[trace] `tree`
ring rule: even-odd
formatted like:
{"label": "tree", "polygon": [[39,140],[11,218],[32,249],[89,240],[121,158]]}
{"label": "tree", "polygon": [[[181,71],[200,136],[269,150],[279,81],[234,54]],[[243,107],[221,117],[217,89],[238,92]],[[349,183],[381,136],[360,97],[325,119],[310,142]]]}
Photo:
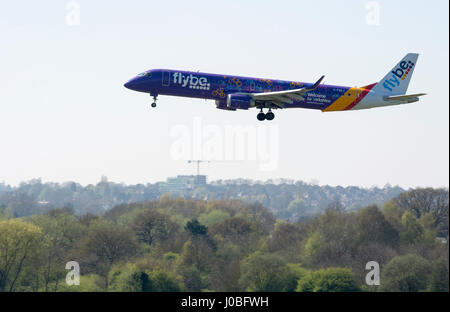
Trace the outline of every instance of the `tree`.
{"label": "tree", "polygon": [[387,264],[382,272],[380,280],[381,288],[382,291],[404,292],[418,292],[426,289],[427,285],[427,280],[431,270],[430,263],[425,259],[415,254],[409,254],[395,257]]}
{"label": "tree", "polygon": [[294,219],[292,218],[298,219],[305,216],[307,214],[307,210],[308,208],[304,200],[302,199],[293,199],[289,204],[286,210],[285,209],[286,213],[282,215],[289,219]]}
{"label": "tree", "polygon": [[223,241],[224,244],[230,243],[240,247],[239,248],[245,256],[257,248],[257,243],[260,238],[262,233],[258,229],[259,227],[255,224],[248,221],[240,217],[234,217],[225,220],[222,222],[214,225],[211,229],[211,235],[218,239],[219,241]]}
{"label": "tree", "polygon": [[72,213],[70,209],[56,209],[50,211],[43,215],[39,215],[30,217],[30,221],[41,228],[43,235],[42,246],[41,244],[39,260],[35,262],[36,267],[35,271],[41,273],[45,291],[49,291],[51,282],[54,285],[52,289],[56,291],[59,285],[58,281],[66,275],[65,264],[71,260],[68,256],[69,250],[73,247],[74,243],[82,237],[83,226],[77,222],[76,216]]}
{"label": "tree", "polygon": [[272,231],[276,220],[275,216],[266,208],[259,203],[252,203],[254,204],[245,205],[241,211],[235,216],[241,217],[253,223],[260,225],[263,232],[267,234]]}
{"label": "tree", "polygon": [[7,206],[8,211],[16,218],[38,213],[41,212],[39,207],[34,197],[22,192],[18,191],[9,192],[4,195],[5,199],[2,201],[5,201]]}
{"label": "tree", "polygon": [[[355,276],[355,280],[358,285],[365,285],[365,279],[368,272],[366,269],[366,264],[371,261],[375,261],[379,264],[380,268],[384,268],[387,263],[393,258],[398,255],[396,249],[392,246],[377,242],[373,243],[363,244],[358,245],[357,250],[351,262],[351,267],[353,272]],[[369,287],[365,290],[374,291],[379,288],[378,286],[374,287]]]}
{"label": "tree", "polygon": [[268,241],[268,250],[272,253],[276,253],[285,257],[286,261],[295,262],[299,260],[299,258],[303,241],[306,237],[306,232],[300,226],[293,224],[285,222],[277,222],[273,231],[272,232]]}
{"label": "tree", "polygon": [[430,291],[435,292],[448,292],[449,290],[449,272],[445,262],[443,259],[439,259],[433,264],[430,285]]}
{"label": "tree", "polygon": [[397,205],[404,210],[408,210],[418,219],[423,215],[429,213],[433,215],[435,222],[435,226],[440,229],[440,234],[444,237],[448,237],[449,197],[449,193],[448,189],[440,188],[441,189],[425,188],[418,188],[411,191],[402,193],[393,199],[396,204]]}
{"label": "tree", "polygon": [[299,280],[297,288],[297,292],[351,292],[360,291],[354,280],[353,274],[351,270],[346,268],[337,268],[331,267],[326,269],[322,269],[308,274],[304,277]]}
{"label": "tree", "polygon": [[205,225],[209,227],[213,225],[221,222],[226,219],[230,218],[230,214],[228,212],[220,210],[214,210],[208,213],[204,213],[199,216],[198,220],[200,223]]}
{"label": "tree", "polygon": [[261,254],[257,253],[252,255],[243,262],[241,271],[244,272],[239,280],[241,287],[247,291],[258,292],[279,292],[294,291],[296,286],[297,281],[295,275],[281,258],[272,254]]}
{"label": "tree", "polygon": [[135,264],[128,263],[113,269],[112,268],[110,275],[108,289],[114,291],[141,292],[177,292],[181,290],[180,286],[176,280],[170,274],[159,269],[155,269],[150,271],[138,268]]}
{"label": "tree", "polygon": [[173,234],[177,231],[177,224],[170,220],[169,216],[160,213],[155,210],[151,209],[147,209],[142,212],[134,219],[132,227],[139,241],[151,245],[159,241],[163,241],[169,238]]}
{"label": "tree", "polygon": [[14,291],[17,281],[27,265],[29,261],[35,257],[39,251],[42,238],[42,233],[40,228],[36,226],[17,219],[10,219],[12,220],[0,221],[0,292],[7,291]]}
{"label": "tree", "polygon": [[204,225],[202,225],[197,219],[193,219],[190,221],[188,221],[185,227],[185,230],[194,236],[202,236],[207,235],[208,229],[208,227]]}
{"label": "tree", "polygon": [[79,244],[75,249],[80,260],[80,266],[85,268],[85,271],[90,272],[96,272],[105,279],[105,289],[108,285],[108,272],[112,266],[122,260],[128,259],[134,256],[137,252],[137,245],[134,237],[131,231],[119,227],[106,222],[94,226],[83,240]]}
{"label": "tree", "polygon": [[372,205],[365,208],[360,209],[357,213],[357,229],[356,231],[359,238],[358,245],[366,245],[370,243],[378,243],[393,246],[398,243],[399,235],[395,228],[386,220],[383,214],[376,205]]}
{"label": "tree", "polygon": [[401,221],[403,228],[400,234],[402,240],[404,244],[411,245],[416,243],[419,241],[423,240],[424,236],[424,229],[413,214],[406,210],[401,219]]}
{"label": "tree", "polygon": [[358,239],[356,228],[356,215],[352,213],[345,213],[328,210],[315,220],[313,220],[310,226],[311,230],[306,241],[304,249],[303,258],[306,264],[313,268],[318,268],[332,266],[344,266],[350,264],[355,251]]}
{"label": "tree", "polygon": [[199,292],[203,289],[206,288],[207,284],[203,278],[202,277],[200,270],[194,265],[180,265],[177,271],[180,275],[181,276],[183,281],[184,287],[186,291]]}
{"label": "tree", "polygon": [[340,212],[344,212],[345,210],[345,208],[340,199],[336,199],[334,200],[328,204],[327,209],[328,210],[330,210]]}
{"label": "tree", "polygon": [[211,267],[214,262],[215,256],[216,247],[212,241],[207,237],[193,237],[184,244],[182,252],[180,258],[180,264],[187,266],[194,266],[200,271],[208,271]]}

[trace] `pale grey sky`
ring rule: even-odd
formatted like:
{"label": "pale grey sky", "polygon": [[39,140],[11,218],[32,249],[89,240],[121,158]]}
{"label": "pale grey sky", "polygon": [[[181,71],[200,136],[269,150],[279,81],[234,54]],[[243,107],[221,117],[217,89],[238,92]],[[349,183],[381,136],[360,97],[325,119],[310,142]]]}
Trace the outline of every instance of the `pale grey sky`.
{"label": "pale grey sky", "polygon": [[[261,170],[261,161],[253,160],[204,164],[201,169],[212,180],[242,177],[262,180],[281,177],[307,181],[318,180],[320,184],[366,186],[390,184],[405,187],[428,186],[449,186],[449,76],[448,1],[376,1],[380,8],[379,25],[368,25],[367,1],[89,1],[11,1],[1,0],[0,8],[0,182],[13,184],[39,177],[46,181],[61,182],[71,180],[85,184],[98,182],[102,174],[112,181],[130,184],[160,181],[171,175],[195,173],[195,165],[174,158],[171,152],[176,142],[171,132],[184,127],[192,136],[199,120],[203,131],[212,127],[222,134],[226,133],[227,126],[262,127],[276,136],[276,151],[277,164],[273,170]],[[274,122],[262,124],[256,120],[256,110],[231,112],[216,110],[214,102],[210,101],[160,96],[157,109],[150,109],[151,97],[124,88],[123,83],[137,73],[153,68],[167,68],[313,82],[324,73],[324,83],[352,86],[377,82],[408,52],[421,53],[407,93],[428,93],[420,102],[401,106],[350,112],[325,113],[305,109],[278,110]]]}

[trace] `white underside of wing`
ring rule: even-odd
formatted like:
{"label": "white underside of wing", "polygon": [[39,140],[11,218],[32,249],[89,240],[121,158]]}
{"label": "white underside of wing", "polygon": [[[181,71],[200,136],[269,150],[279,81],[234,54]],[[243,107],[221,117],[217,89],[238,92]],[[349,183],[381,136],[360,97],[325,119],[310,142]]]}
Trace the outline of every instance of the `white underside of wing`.
{"label": "white underside of wing", "polygon": [[301,89],[297,89],[282,91],[269,92],[261,93],[255,93],[251,94],[252,98],[259,101],[268,101],[273,102],[276,106],[284,107],[284,104],[291,104],[295,101],[300,101],[305,100],[303,96],[306,92],[312,90],[307,88],[303,88]]}

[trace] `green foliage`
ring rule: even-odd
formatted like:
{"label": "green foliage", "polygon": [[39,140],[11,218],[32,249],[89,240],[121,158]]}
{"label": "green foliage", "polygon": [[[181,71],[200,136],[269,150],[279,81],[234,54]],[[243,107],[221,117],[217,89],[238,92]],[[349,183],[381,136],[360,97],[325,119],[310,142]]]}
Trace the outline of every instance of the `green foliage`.
{"label": "green foliage", "polygon": [[212,212],[200,214],[198,221],[208,227],[221,222],[226,219],[230,218],[230,214],[228,212],[219,210],[213,210]]}
{"label": "green foliage", "polygon": [[41,247],[43,236],[41,229],[36,226],[18,219],[9,219],[11,220],[0,221],[0,292],[7,291],[14,291],[16,284],[16,282],[20,277],[26,265],[28,265],[38,254]]}
{"label": "green foliage", "polygon": [[194,265],[182,265],[178,268],[178,272],[182,278],[183,283],[186,291],[198,292],[207,287],[207,284],[205,279],[202,275],[199,269]]}
{"label": "green foliage", "polygon": [[78,243],[74,249],[75,256],[79,261],[80,265],[86,273],[94,272],[105,278],[105,287],[108,287],[108,273],[112,266],[119,262],[133,257],[138,251],[136,240],[132,232],[128,229],[124,229],[105,220],[100,220],[92,224],[88,234]]}
{"label": "green foliage", "polygon": [[448,189],[442,188],[435,189],[431,188],[417,188],[400,194],[393,199],[396,205],[404,211],[406,210],[412,213],[414,217],[419,218],[426,214],[431,214],[433,217],[434,225],[438,230],[438,235],[444,237],[448,237],[449,225],[449,193]]}
{"label": "green foliage", "polygon": [[140,269],[135,265],[130,263],[112,269],[110,273],[108,291],[115,291],[138,292],[179,292],[181,289],[177,281],[170,274],[159,269],[148,271]]}
{"label": "green foliage", "polygon": [[0,221],[3,220],[7,220],[12,218],[13,216],[13,215],[10,210],[10,209],[6,207],[1,207],[0,205]]}
{"label": "green foliage", "polygon": [[[437,238],[445,228],[436,218],[445,216],[446,196],[427,191],[408,195],[399,202],[393,200],[385,203],[381,212],[375,205],[360,209],[354,202],[352,211],[342,209],[342,203],[349,207],[345,197],[340,195],[333,208],[325,209],[336,196],[325,199],[317,198],[314,211],[323,213],[303,219],[298,217],[311,198],[302,192],[277,194],[275,185],[259,185],[258,192],[268,191],[269,196],[257,193],[245,195],[251,204],[238,200],[195,200],[162,196],[162,200],[118,205],[101,215],[88,214],[76,217],[70,205],[60,209],[42,208],[37,215],[17,219],[7,213],[9,204],[3,202],[5,193],[0,195],[0,286],[3,290],[26,291],[291,291],[354,291],[359,289],[354,285],[364,285],[366,262],[376,259],[382,269],[381,286],[374,290],[401,291],[440,291],[448,289],[448,244],[441,243]],[[80,286],[67,286],[65,282],[65,263],[71,260],[79,261],[83,273]],[[86,191],[106,197],[113,195],[114,184],[103,181],[95,186],[87,186]],[[48,189],[41,193],[44,184],[34,183],[28,191],[44,200],[49,196],[62,196],[67,189],[53,193]],[[295,223],[277,220],[273,213],[256,201],[267,203],[276,201],[278,217],[289,210],[290,220],[302,219]],[[29,208],[14,206],[15,213],[29,213]],[[136,195],[145,192],[145,186],[138,186]],[[16,201],[14,205],[27,202],[24,196]],[[240,185],[241,192],[248,192],[247,186]],[[70,189],[78,190],[80,186],[72,185]],[[349,188],[357,194],[358,188]],[[202,192],[210,192],[207,186]],[[7,196],[7,200],[16,200]]]}
{"label": "green foliage", "polygon": [[353,274],[351,270],[346,268],[335,268],[331,267],[329,268],[320,270],[307,274],[299,280],[298,285],[296,291],[301,292],[349,292],[360,291],[356,284],[354,280]]}
{"label": "green foliage", "polygon": [[75,215],[68,209],[56,209],[48,212],[46,214],[33,216],[29,218],[30,222],[40,227],[43,234],[42,244],[39,253],[39,259],[38,263],[35,262],[36,266],[35,270],[39,275],[39,281],[35,281],[36,284],[44,284],[44,291],[57,290],[57,288],[52,288],[60,285],[56,282],[66,275],[65,263],[71,260],[68,255],[68,251],[74,246],[75,242],[82,238],[85,227],[79,223]]}
{"label": "green foliage", "polygon": [[394,200],[390,200],[383,204],[382,208],[382,212],[388,222],[392,225],[398,230],[402,229],[401,228],[401,218],[403,214],[404,211],[400,207],[395,204]]}
{"label": "green foliage", "polygon": [[401,234],[401,238],[404,244],[410,245],[416,243],[420,241],[424,238],[424,230],[418,220],[414,217],[412,213],[408,211],[405,211],[401,219],[401,223],[403,227]]}
{"label": "green foliage", "polygon": [[200,223],[197,219],[193,219],[187,223],[185,227],[185,230],[191,234],[191,235],[196,236],[206,235],[208,231],[208,227],[204,225],[200,224]]}
{"label": "green foliage", "polygon": [[448,292],[449,290],[449,272],[446,264],[444,260],[443,259],[439,259],[434,263],[433,264],[429,290],[433,292]]}
{"label": "green foliage", "polygon": [[184,244],[180,258],[180,263],[185,266],[194,266],[201,271],[205,271],[209,270],[215,258],[215,246],[213,242],[207,237],[194,237],[193,239],[189,240]]}
{"label": "green foliage", "polygon": [[356,231],[359,237],[358,245],[366,245],[369,243],[378,243],[388,245],[394,245],[398,242],[399,236],[397,231],[385,218],[382,212],[378,208],[377,206],[373,205],[368,207],[360,209],[357,213],[357,226]]}
{"label": "green foliage", "polygon": [[406,254],[408,255],[398,256],[392,259],[384,268],[381,273],[380,283],[382,291],[403,292],[415,292],[422,291],[426,289],[431,268],[430,264],[427,260],[416,254]]}
{"label": "green foliage", "polygon": [[165,259],[163,260],[170,261],[177,261],[179,258],[179,254],[171,252],[166,252],[168,253],[165,253],[163,257]]}
{"label": "green foliage", "polygon": [[306,263],[312,264],[315,260],[318,254],[322,244],[321,243],[322,239],[320,233],[316,230],[314,233],[310,235],[306,242],[304,249],[304,253],[303,257]]}
{"label": "green foliage", "polygon": [[85,275],[80,275],[80,285],[70,285],[72,286],[67,285],[65,279],[59,281],[57,286],[54,282],[48,287],[51,289],[57,289],[58,292],[100,292],[104,291],[103,284],[103,278],[98,275],[94,274],[89,274]]}
{"label": "green foliage", "polygon": [[153,209],[146,209],[137,215],[134,220],[132,227],[139,241],[151,245],[157,242],[162,242],[166,240],[175,233],[178,229],[177,224],[171,221],[169,216],[160,213]]}
{"label": "green foliage", "polygon": [[296,276],[282,259],[276,255],[268,254],[260,254],[256,253],[247,258],[243,263],[241,270],[243,273],[239,281],[240,286],[247,291],[264,292],[290,292],[295,290],[296,284]]}
{"label": "green foliage", "polygon": [[148,278],[144,275],[145,273],[138,269],[136,265],[131,263],[127,263],[124,265],[118,266],[111,269],[109,273],[109,281],[108,290],[111,291],[141,292],[144,288],[144,284]]}
{"label": "green foliage", "polygon": [[298,219],[304,216],[308,215],[308,207],[303,199],[293,199],[289,204],[286,210],[286,213],[285,218],[290,218],[288,219],[294,218]]}
{"label": "green foliage", "polygon": [[144,286],[143,291],[160,292],[177,292],[181,291],[180,286],[175,279],[166,272],[159,270],[152,270],[148,275],[148,281]]}
{"label": "green foliage", "polygon": [[306,232],[302,228],[297,225],[289,223],[282,221],[275,223],[275,227],[272,232],[268,241],[268,250],[272,253],[276,253],[283,257],[286,261],[293,262],[299,261],[300,259],[301,250],[303,241],[306,236]]}
{"label": "green foliage", "polygon": [[298,263],[291,263],[287,264],[289,268],[296,278],[297,280],[298,281],[305,277],[306,276],[310,273],[311,273],[311,270],[309,270],[303,267]]}
{"label": "green foliage", "polygon": [[324,214],[320,215],[313,223],[310,229],[312,233],[306,242],[304,249],[305,251],[303,257],[306,264],[314,268],[333,266],[344,266],[351,262],[351,258],[354,253],[357,240],[356,226],[356,217],[355,213],[347,213],[331,210],[327,210]]}

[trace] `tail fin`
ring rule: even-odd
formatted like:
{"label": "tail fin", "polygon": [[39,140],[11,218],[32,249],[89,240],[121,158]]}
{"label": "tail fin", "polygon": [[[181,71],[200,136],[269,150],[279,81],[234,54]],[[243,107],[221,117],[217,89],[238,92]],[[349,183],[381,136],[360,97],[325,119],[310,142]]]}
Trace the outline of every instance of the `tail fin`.
{"label": "tail fin", "polygon": [[398,95],[402,95],[406,94],[407,89],[417,61],[419,54],[415,53],[409,53],[384,77],[372,90],[387,96]]}

